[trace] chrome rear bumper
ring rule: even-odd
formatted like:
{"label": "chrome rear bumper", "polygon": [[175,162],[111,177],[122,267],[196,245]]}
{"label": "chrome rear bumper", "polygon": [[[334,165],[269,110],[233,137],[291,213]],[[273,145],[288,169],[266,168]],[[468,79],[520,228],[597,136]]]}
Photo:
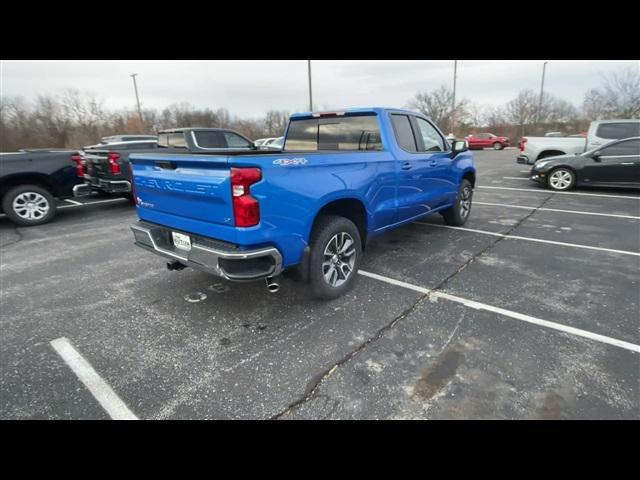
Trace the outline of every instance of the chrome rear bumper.
{"label": "chrome rear bumper", "polygon": [[234,281],[251,281],[275,276],[282,272],[282,257],[279,251],[273,247],[269,247],[252,250],[241,250],[237,246],[197,236],[183,232],[177,232],[189,235],[191,240],[191,250],[187,251],[174,246],[171,237],[171,232],[176,230],[142,221],[130,226],[134,236],[136,245],[159,255],[178,261],[187,266]]}

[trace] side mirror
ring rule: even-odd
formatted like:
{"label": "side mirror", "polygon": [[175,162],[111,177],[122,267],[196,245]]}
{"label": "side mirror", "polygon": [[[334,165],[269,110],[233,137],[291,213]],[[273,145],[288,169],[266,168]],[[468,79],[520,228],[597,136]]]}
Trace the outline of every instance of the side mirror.
{"label": "side mirror", "polygon": [[468,151],[468,142],[464,140],[455,140],[452,144],[451,158],[455,158],[458,154],[463,152]]}
{"label": "side mirror", "polygon": [[601,156],[600,152],[594,152],[591,156],[591,157],[595,162],[599,162],[601,161],[600,154]]}

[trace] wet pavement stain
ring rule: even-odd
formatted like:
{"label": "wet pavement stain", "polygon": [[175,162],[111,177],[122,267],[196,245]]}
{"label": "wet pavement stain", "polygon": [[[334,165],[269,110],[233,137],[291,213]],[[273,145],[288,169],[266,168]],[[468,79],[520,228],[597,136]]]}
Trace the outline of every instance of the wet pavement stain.
{"label": "wet pavement stain", "polygon": [[412,397],[414,399],[427,400],[433,397],[447,385],[456,374],[457,370],[464,360],[464,356],[460,350],[456,349],[450,349],[442,354],[436,361],[437,362],[425,370],[415,384]]}

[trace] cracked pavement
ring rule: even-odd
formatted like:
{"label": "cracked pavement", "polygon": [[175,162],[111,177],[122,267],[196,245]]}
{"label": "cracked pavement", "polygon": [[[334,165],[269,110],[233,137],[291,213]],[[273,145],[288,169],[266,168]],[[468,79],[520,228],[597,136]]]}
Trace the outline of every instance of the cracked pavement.
{"label": "cracked pavement", "polygon": [[[135,211],[127,204],[108,204],[77,209],[65,209],[52,224],[17,230],[5,219],[0,219],[1,270],[0,418],[108,418],[107,414],[48,344],[53,339],[66,336],[140,419],[271,419],[639,418],[640,362],[638,353],[514,320],[360,275],[351,293],[332,302],[313,301],[304,286],[283,277],[279,294],[268,294],[263,283],[235,284],[192,270],[167,272],[164,260],[133,247],[128,225],[135,220]],[[640,267],[638,257],[517,241],[414,223],[377,238],[368,245],[362,269],[405,282],[640,344],[638,288]],[[477,188],[474,201],[537,207],[531,210],[474,205],[467,228],[631,251],[640,250],[639,220],[539,211],[541,207],[640,216],[638,199],[600,198]],[[526,181],[508,180],[502,176],[526,177],[514,150],[475,152],[480,185],[536,189]],[[424,223],[442,224],[441,217],[425,217]],[[598,191],[633,196],[638,192]]]}

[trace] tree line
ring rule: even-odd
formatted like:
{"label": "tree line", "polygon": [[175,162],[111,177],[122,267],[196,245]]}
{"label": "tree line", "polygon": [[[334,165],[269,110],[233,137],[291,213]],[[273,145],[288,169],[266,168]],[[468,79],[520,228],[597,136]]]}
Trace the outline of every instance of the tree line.
{"label": "tree line", "polygon": [[[143,109],[141,118],[136,109],[109,110],[96,95],[65,88],[61,93],[40,95],[30,102],[20,97],[0,97],[0,151],[14,151],[24,148],[79,148],[97,143],[101,137],[118,134],[152,133],[162,129],[178,127],[198,127],[231,128],[253,139],[283,135],[290,113],[282,110],[270,110],[260,119],[244,119],[233,115],[225,108],[200,108],[187,103],[175,103],[163,109]],[[585,132],[591,120],[613,118],[640,118],[640,73],[637,69],[623,71],[603,78],[603,84],[586,92],[581,106],[577,107],[548,93],[544,93],[541,100],[539,93],[527,89],[521,90],[515,98],[503,105],[480,105],[463,98],[457,101],[453,110],[453,92],[445,86],[427,92],[418,92],[405,106],[421,112],[431,119],[446,133],[453,133],[459,137],[479,131],[488,131],[497,135],[506,135],[514,141],[525,135],[542,135],[548,131],[561,131],[567,134]]]}
{"label": "tree line", "polygon": [[0,151],[14,151],[25,148],[70,148],[77,149],[98,143],[102,137],[120,134],[151,134],[163,129],[183,127],[231,128],[254,140],[259,138],[281,136],[288,122],[289,111],[271,110],[261,119],[245,119],[234,116],[225,108],[198,108],[186,102],[173,104],[161,110],[153,109],[143,109],[140,116],[137,110],[108,110],[95,95],[73,89],[65,89],[61,93],[38,95],[31,103],[20,97],[1,97],[0,102]]}
{"label": "tree line", "polygon": [[627,69],[611,75],[603,77],[602,85],[586,91],[582,104],[579,108],[567,101],[544,92],[541,97],[539,92],[528,89],[521,90],[516,97],[503,105],[497,106],[479,105],[463,98],[457,101],[454,108],[452,91],[444,86],[428,92],[418,92],[408,103],[407,107],[421,112],[431,119],[446,133],[453,133],[458,137],[481,131],[507,136],[514,140],[526,135],[542,135],[550,131],[559,131],[569,134],[585,132],[592,120],[640,118],[640,69]]}

